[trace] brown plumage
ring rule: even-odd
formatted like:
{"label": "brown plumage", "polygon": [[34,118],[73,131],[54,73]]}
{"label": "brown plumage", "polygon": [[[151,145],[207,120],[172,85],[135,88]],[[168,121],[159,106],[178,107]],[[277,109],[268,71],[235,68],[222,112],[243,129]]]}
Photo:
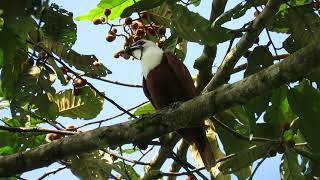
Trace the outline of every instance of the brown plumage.
{"label": "brown plumage", "polygon": [[[146,96],[151,102],[156,109],[160,109],[169,105],[175,102],[182,101],[186,101],[191,99],[196,96],[196,90],[193,84],[192,78],[188,70],[184,64],[180,61],[172,53],[164,52],[162,58],[161,63],[149,72],[147,78],[143,78],[143,89]],[[213,153],[208,140],[206,137],[205,132],[204,123],[198,126],[200,127],[184,128],[177,131],[189,144],[195,145],[199,152],[205,166],[209,170],[214,164],[214,158]]]}

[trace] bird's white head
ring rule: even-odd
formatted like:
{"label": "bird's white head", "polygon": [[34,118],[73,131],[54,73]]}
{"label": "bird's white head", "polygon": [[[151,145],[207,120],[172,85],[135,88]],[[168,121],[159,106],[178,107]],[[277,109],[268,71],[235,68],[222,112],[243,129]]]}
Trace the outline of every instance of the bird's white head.
{"label": "bird's white head", "polygon": [[131,55],[135,58],[139,60],[141,60],[141,62],[143,73],[145,78],[147,78],[148,73],[157,66],[161,63],[162,58],[163,54],[163,50],[157,46],[154,42],[147,40],[140,40],[136,42],[132,44],[132,45],[125,49],[125,52],[130,54]]}

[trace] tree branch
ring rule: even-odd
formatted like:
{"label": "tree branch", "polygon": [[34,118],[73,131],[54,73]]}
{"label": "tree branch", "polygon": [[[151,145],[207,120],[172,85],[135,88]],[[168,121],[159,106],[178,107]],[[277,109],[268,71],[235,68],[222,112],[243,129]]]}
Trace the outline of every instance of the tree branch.
{"label": "tree branch", "polygon": [[73,135],[79,133],[77,132],[62,130],[55,130],[47,129],[36,127],[32,127],[28,128],[24,127],[14,127],[0,126],[0,130],[5,130],[5,131],[21,133],[32,132],[44,134],[50,133],[54,133],[64,135]]}
{"label": "tree branch", "polygon": [[243,53],[253,45],[255,41],[266,25],[268,20],[277,12],[279,7],[283,3],[287,0],[269,0],[264,9],[263,10],[252,23],[249,28],[252,30],[244,34],[244,35],[236,45],[231,50],[226,56],[222,63],[213,77],[203,91],[203,93],[208,92],[223,84],[228,82],[233,69]]}
{"label": "tree branch", "polygon": [[0,156],[0,177],[9,176],[49,165],[54,162],[72,155],[91,151],[103,148],[107,146],[118,146],[129,143],[147,143],[153,139],[182,128],[190,127],[199,124],[203,119],[236,105],[240,105],[244,104],[253,98],[263,94],[276,88],[283,84],[293,82],[301,79],[320,66],[319,55],[320,57],[320,43],[311,43],[282,61],[244,79],[233,84],[228,84],[220,87],[215,90],[199,96],[193,99],[183,103],[165,108],[153,114],[147,115],[138,119],[127,122],[105,127],[101,127],[96,129],[63,138],[27,151],[4,156]]}

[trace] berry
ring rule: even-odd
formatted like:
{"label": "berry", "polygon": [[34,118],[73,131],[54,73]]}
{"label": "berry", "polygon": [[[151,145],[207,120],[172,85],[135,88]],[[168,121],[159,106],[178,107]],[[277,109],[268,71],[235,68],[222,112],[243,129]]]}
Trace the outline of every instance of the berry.
{"label": "berry", "polygon": [[135,30],[139,28],[139,27],[143,27],[143,24],[142,23],[138,21],[134,21],[133,23],[132,21],[131,28]]}
{"label": "berry", "polygon": [[145,31],[144,30],[139,28],[138,30],[137,28],[136,35],[142,37],[145,35]]}
{"label": "berry", "polygon": [[69,131],[76,131],[76,128],[71,124],[70,124],[66,126],[66,130]]}
{"label": "berry", "polygon": [[187,180],[193,180],[195,179],[191,176],[187,176],[186,179]]}
{"label": "berry", "polygon": [[125,19],[125,25],[130,25],[132,22],[132,18],[129,17]]}
{"label": "berry", "polygon": [[48,140],[53,141],[59,139],[63,137],[61,134],[52,133],[48,133],[47,136]]}
{"label": "berry", "polygon": [[153,36],[157,35],[156,34],[155,30],[151,27],[148,27],[147,30],[147,34]]}
{"label": "berry", "polygon": [[116,38],[116,36],[110,33],[109,33],[106,38],[107,41],[110,42],[114,41]]}
{"label": "berry", "polygon": [[141,18],[143,19],[147,19],[148,15],[147,17],[147,12],[145,11],[143,11],[139,13]]}
{"label": "berry", "polygon": [[111,9],[106,8],[104,11],[104,14],[107,18],[111,13]]}
{"label": "berry", "polygon": [[112,31],[115,35],[117,33],[117,29],[116,28],[112,28],[111,33]]}
{"label": "berry", "polygon": [[120,57],[120,53],[118,52],[114,53],[113,54],[114,59],[115,58],[119,58]]}
{"label": "berry", "polygon": [[127,60],[130,59],[130,55],[126,54],[122,54],[122,57]]}
{"label": "berry", "polygon": [[46,58],[47,56],[46,52],[44,51],[40,51],[42,52],[39,52],[38,56],[39,60],[42,60]]}
{"label": "berry", "polygon": [[160,27],[158,30],[159,35],[164,36],[166,32],[166,29],[164,27]]}
{"label": "berry", "polygon": [[94,25],[97,25],[102,24],[102,20],[98,17],[95,17],[92,21]]}
{"label": "berry", "polygon": [[84,87],[82,86],[86,85],[86,83],[87,83],[85,79],[77,79],[73,81],[73,86],[76,87]]}

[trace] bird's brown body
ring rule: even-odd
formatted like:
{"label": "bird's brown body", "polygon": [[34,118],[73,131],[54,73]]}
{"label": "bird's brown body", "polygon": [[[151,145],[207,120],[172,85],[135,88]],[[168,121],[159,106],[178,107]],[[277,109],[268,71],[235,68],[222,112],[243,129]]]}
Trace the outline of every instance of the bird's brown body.
{"label": "bird's brown body", "polygon": [[[149,99],[156,109],[160,109],[169,105],[175,102],[187,101],[193,98],[197,95],[196,90],[193,84],[192,78],[188,70],[183,63],[178,60],[172,53],[164,52],[162,58],[161,63],[150,71],[147,76],[148,77],[143,79],[143,89],[146,96]],[[199,124],[199,127],[185,128],[178,130],[178,133],[190,144],[195,145],[199,152],[205,166],[208,168],[212,167],[214,163],[214,159],[212,151],[209,143],[206,137],[205,133],[204,124]]]}

